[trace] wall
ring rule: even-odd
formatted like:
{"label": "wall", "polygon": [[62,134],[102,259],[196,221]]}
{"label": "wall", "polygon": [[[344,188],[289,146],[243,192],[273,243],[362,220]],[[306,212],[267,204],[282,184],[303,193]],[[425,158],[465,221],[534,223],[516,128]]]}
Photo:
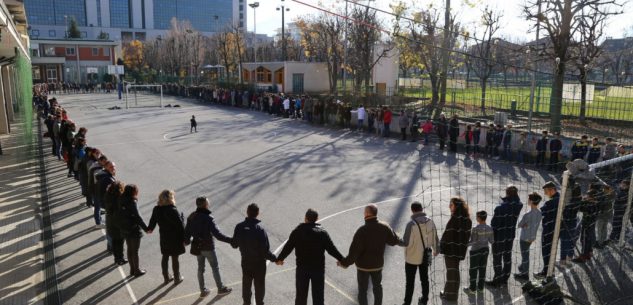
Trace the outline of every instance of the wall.
{"label": "wall", "polygon": [[285,92],[292,93],[292,82],[293,78],[292,74],[297,73],[304,73],[304,92],[323,92],[329,90],[329,83],[327,73],[327,65],[324,63],[312,63],[290,62],[285,62],[284,88]]}

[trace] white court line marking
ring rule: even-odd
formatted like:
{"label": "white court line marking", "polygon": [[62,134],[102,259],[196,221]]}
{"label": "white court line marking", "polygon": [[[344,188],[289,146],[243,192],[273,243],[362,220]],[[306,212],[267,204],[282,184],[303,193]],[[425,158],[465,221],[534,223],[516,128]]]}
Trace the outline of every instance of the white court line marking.
{"label": "white court line marking", "polygon": [[337,292],[350,301],[354,304],[358,304],[358,303],[354,298],[350,296],[339,288],[334,285],[329,281],[326,278],[325,281],[324,279],[325,283],[326,284],[332,288]]}
{"label": "white court line marking", "polygon": [[[121,265],[120,267],[120,264],[117,268],[125,284],[126,289],[130,297],[133,302],[132,304],[134,305],[138,305],[138,302],[136,297],[130,285],[126,275]],[[104,237],[105,235],[106,237],[106,233],[105,229],[100,230]]]}

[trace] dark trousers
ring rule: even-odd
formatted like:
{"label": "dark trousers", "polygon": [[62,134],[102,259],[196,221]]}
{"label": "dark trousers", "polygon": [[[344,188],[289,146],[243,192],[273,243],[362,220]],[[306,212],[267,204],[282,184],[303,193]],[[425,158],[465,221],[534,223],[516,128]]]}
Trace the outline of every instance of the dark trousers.
{"label": "dark trousers", "polygon": [[590,255],[593,249],[593,246],[595,242],[596,237],[595,232],[595,222],[590,223],[592,224],[582,226],[582,254],[586,256]]}
{"label": "dark trousers", "polygon": [[419,269],[422,291],[422,300],[428,301],[429,288],[428,269],[428,265],[424,263],[420,265],[416,265],[405,263],[405,273],[406,279],[405,292],[404,305],[410,305],[412,301],[413,291],[414,293],[414,286],[416,273]]}
{"label": "dark trousers", "polygon": [[310,284],[312,284],[312,305],[324,305],[324,269],[319,270],[297,267],[296,272],[296,292],[295,305],[307,305],[308,292]]}
{"label": "dark trousers", "polygon": [[122,239],[117,233],[117,236],[115,236],[111,235],[112,245],[112,250],[115,262],[123,261],[124,260],[124,256],[123,252],[124,248],[124,239]]}
{"label": "dark trousers", "polygon": [[550,155],[550,170],[557,170],[559,167],[559,152],[551,152]]}
{"label": "dark trousers", "polygon": [[542,247],[541,245],[543,261],[544,264],[543,271],[546,271],[550,260],[552,243],[553,237],[553,228],[550,232],[550,230],[543,230],[542,235]]}
{"label": "dark trousers", "polygon": [[525,275],[529,275],[529,257],[530,253],[529,251],[531,243],[531,242],[520,240],[520,241],[521,263],[518,269],[520,274]]}
{"label": "dark trousers", "polygon": [[513,243],[513,239],[507,240],[500,241],[495,241],[492,246],[494,276],[493,281],[499,283],[503,283],[507,282],[510,276],[511,270],[512,247]]}
{"label": "dark trousers", "polygon": [[474,251],[470,251],[470,263],[469,274],[470,282],[469,289],[474,290],[478,289],[480,290],[484,288],[484,284],[486,275],[486,270],[489,253],[488,247],[480,249]]}
{"label": "dark trousers", "polygon": [[127,247],[127,253],[130,269],[130,273],[133,275],[140,271],[139,262],[139,257],[138,253],[140,246],[141,238],[133,237],[129,237],[125,239]]}
{"label": "dark trousers", "polygon": [[251,297],[252,295],[251,288],[254,284],[255,294],[255,301],[257,305],[264,305],[265,287],[266,263],[264,261],[256,263],[242,263],[242,296],[244,305],[251,305]]}
{"label": "dark trousers", "polygon": [[459,266],[460,260],[456,258],[452,257],[445,256],[446,278],[446,282],[443,291],[445,295],[447,300],[451,300],[456,301],[458,297],[460,282],[460,273]]}
{"label": "dark trousers", "polygon": [[446,138],[441,136],[440,135],[439,140],[440,150],[443,150],[445,146]]}
{"label": "dark trousers", "polygon": [[365,271],[357,270],[358,292],[358,299],[359,305],[368,305],[367,293],[368,291],[369,279],[371,278],[373,290],[374,300],[374,305],[381,305],[382,303],[383,294],[381,280],[382,282],[382,270],[369,272]]}
{"label": "dark trousers", "polygon": [[546,153],[545,151],[537,151],[537,155],[535,164],[538,165],[545,165]]}
{"label": "dark trousers", "polygon": [[401,132],[401,134],[402,140],[406,140],[406,134],[407,136],[406,129],[408,128],[404,127],[406,128],[400,128]]}
{"label": "dark trousers", "polygon": [[451,136],[450,139],[449,143],[450,151],[453,152],[457,152],[457,137],[455,136]]}
{"label": "dark trousers", "polygon": [[488,143],[485,147],[485,153],[488,157],[492,157],[493,155],[494,147],[492,145],[488,145]]}
{"label": "dark trousers", "polygon": [[179,268],[179,264],[178,255],[162,255],[161,265],[163,276],[164,276],[166,280],[169,276],[168,265],[169,259],[171,256],[172,263],[172,267],[173,273],[176,278],[180,275]]}

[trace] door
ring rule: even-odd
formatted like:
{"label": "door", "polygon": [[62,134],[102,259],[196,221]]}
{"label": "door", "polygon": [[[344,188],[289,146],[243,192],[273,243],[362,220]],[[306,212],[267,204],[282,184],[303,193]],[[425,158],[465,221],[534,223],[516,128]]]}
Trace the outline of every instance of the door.
{"label": "door", "polygon": [[57,73],[57,67],[53,66],[47,66],[47,73],[46,71],[47,78],[47,82],[50,83],[56,83],[58,78]]}
{"label": "door", "polygon": [[293,74],[293,77],[292,92],[296,94],[297,93],[304,93],[304,74],[300,73],[302,74]]}

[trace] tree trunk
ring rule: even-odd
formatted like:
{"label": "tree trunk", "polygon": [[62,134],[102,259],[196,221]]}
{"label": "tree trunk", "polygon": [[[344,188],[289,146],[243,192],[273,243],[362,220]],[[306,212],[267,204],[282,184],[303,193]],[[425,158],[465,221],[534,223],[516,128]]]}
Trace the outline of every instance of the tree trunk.
{"label": "tree trunk", "polygon": [[587,85],[586,78],[586,72],[583,68],[582,70],[581,68],[580,73],[581,93],[579,118],[580,122],[584,123],[586,118],[586,96],[587,92],[586,83]]}
{"label": "tree trunk", "polygon": [[486,94],[487,82],[487,78],[482,78],[481,81],[481,111],[484,116],[486,113]]}
{"label": "tree trunk", "polygon": [[431,102],[431,106],[433,110],[437,107],[439,99],[439,90],[438,77],[436,76],[432,76],[430,77],[431,85],[432,95]]}
{"label": "tree trunk", "polygon": [[470,70],[470,66],[468,63],[466,66],[467,71],[466,69],[466,75],[465,88],[468,89],[469,87],[469,80],[471,69]]}
{"label": "tree trunk", "polygon": [[550,99],[550,124],[551,129],[555,132],[560,132],[561,130],[562,103],[563,89],[564,79],[565,63],[561,62],[557,71],[555,71],[552,87]]}

